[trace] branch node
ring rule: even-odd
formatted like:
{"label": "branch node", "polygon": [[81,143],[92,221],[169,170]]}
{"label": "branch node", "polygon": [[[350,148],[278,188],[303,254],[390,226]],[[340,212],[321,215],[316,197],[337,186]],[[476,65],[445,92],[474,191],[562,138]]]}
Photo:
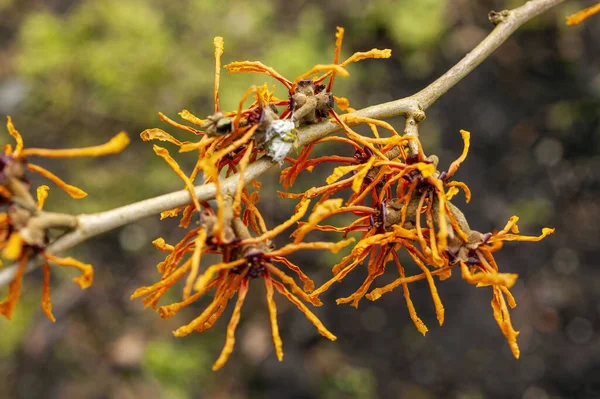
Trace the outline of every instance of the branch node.
{"label": "branch node", "polygon": [[505,10],[497,12],[493,10],[489,12],[488,17],[488,18],[493,25],[497,25],[503,22],[510,15],[510,11],[509,10]]}
{"label": "branch node", "polygon": [[419,110],[413,111],[411,115],[415,122],[418,123],[422,122],[426,117],[426,115],[421,105],[420,106],[419,104],[418,109]]}

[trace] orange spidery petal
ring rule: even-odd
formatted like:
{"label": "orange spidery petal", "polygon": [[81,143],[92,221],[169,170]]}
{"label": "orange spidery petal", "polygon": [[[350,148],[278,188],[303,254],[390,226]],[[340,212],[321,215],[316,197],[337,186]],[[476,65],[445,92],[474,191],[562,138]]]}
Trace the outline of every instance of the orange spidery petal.
{"label": "orange spidery petal", "polygon": [[429,229],[429,241],[431,252],[431,256],[430,263],[437,267],[445,266],[444,258],[439,255],[446,249],[439,248],[436,240],[436,236],[434,228],[433,214],[433,210],[431,206],[426,210],[425,217],[426,215],[426,222]]}
{"label": "orange spidery petal", "polygon": [[401,212],[401,221],[399,225],[402,226],[406,223],[407,213],[412,196],[416,188],[418,181],[415,179],[410,185],[404,201],[404,205]]}
{"label": "orange spidery petal", "polygon": [[520,355],[520,351],[517,342],[517,337],[520,333],[514,330],[510,319],[510,315],[504,298],[502,294],[502,290],[498,287],[494,286],[493,289],[494,295],[491,304],[494,316],[501,330],[507,339],[509,346],[514,357],[518,359]]}
{"label": "orange spidery petal", "polygon": [[[428,331],[427,327],[421,319],[417,316],[416,310],[412,301],[410,297],[410,293],[406,282],[402,282],[403,293],[409,313],[410,317],[418,331],[424,336],[425,336]],[[396,251],[392,251],[392,256],[397,268],[400,275],[400,279],[405,279],[404,269],[401,264],[398,256]]]}
{"label": "orange spidery petal", "polygon": [[74,186],[68,184],[58,177],[51,172],[40,166],[30,163],[28,163],[27,166],[28,170],[39,174],[48,179],[54,183],[70,195],[72,198],[79,199],[86,197],[87,193],[80,189]]}
{"label": "orange spidery petal", "polygon": [[219,285],[216,292],[213,300],[205,310],[196,318],[190,323],[179,328],[173,332],[173,335],[177,337],[182,337],[188,335],[192,332],[201,327],[220,305],[226,297],[225,295],[228,287],[228,283],[232,283],[225,275]]}
{"label": "orange spidery petal", "polygon": [[233,125],[234,126],[233,130],[236,132],[239,126],[239,123],[243,115],[242,109],[245,102],[251,94],[258,91],[258,87],[256,85],[252,85],[252,86],[248,88],[238,103],[238,108],[236,113],[236,117],[234,118]]}
{"label": "orange spidery petal", "polygon": [[431,177],[428,180],[434,185],[435,189],[435,193],[438,199],[439,204],[438,209],[438,229],[437,237],[439,252],[442,253],[447,249],[447,236],[448,238],[447,223],[446,211],[445,202],[445,194],[443,184],[441,180]]}
{"label": "orange spidery petal", "polygon": [[45,185],[42,185],[37,188],[36,192],[37,198],[37,205],[38,209],[42,209],[48,196],[49,187]]}
{"label": "orange spidery petal", "polygon": [[110,139],[107,143],[95,146],[81,148],[65,149],[51,149],[27,148],[22,151],[22,156],[26,157],[33,156],[40,156],[48,158],[62,158],[85,157],[96,157],[119,153],[125,148],[127,147],[130,142],[128,135],[123,131],[122,131]]}
{"label": "orange spidery petal", "polygon": [[0,302],[0,314],[7,318],[9,320],[11,320],[19,298],[20,296],[23,275],[28,261],[27,257],[23,257],[20,262],[17,270],[9,286],[9,291],[8,295],[6,299]]}
{"label": "orange spidery petal", "polygon": [[369,127],[375,138],[380,139],[380,135],[376,125],[372,124],[368,124]]}
{"label": "orange spidery petal", "polygon": [[180,267],[172,273],[168,275],[163,277],[161,280],[150,286],[146,286],[138,288],[130,297],[131,300],[147,295],[151,293],[159,290],[163,288],[169,288],[183,277],[187,273],[191,266],[191,258]]}
{"label": "orange spidery petal", "polygon": [[213,278],[214,274],[222,270],[229,270],[242,265],[248,261],[244,258],[229,262],[224,262],[218,263],[209,267],[197,280],[194,287],[196,291],[202,291],[212,278]]}
{"label": "orange spidery petal", "polygon": [[[260,231],[265,234],[268,230],[265,222],[262,216],[254,204],[258,199],[258,192],[253,192],[248,198],[245,194],[243,197],[246,208],[245,215],[246,212],[254,218],[253,223],[257,220],[260,227]],[[253,230],[255,230],[258,234],[262,234],[258,232],[257,228]],[[253,200],[256,198],[256,201]]]}
{"label": "orange spidery petal", "polygon": [[533,242],[537,242],[541,240],[549,235],[551,235],[555,232],[555,228],[543,228],[542,233],[538,236],[524,236],[513,234],[505,234],[501,236],[492,236],[489,242],[500,241],[520,241]]}
{"label": "orange spidery petal", "polygon": [[464,144],[463,151],[459,158],[452,162],[448,170],[447,179],[453,176],[458,169],[460,165],[466,158],[469,150],[470,144],[470,132],[461,129],[460,131]]}
{"label": "orange spidery petal", "polygon": [[215,197],[217,204],[217,222],[213,228],[212,234],[218,242],[222,242],[222,234],[224,227],[224,219],[225,201],[221,189],[219,176],[219,172],[213,163],[209,160],[203,159],[200,166],[205,173],[205,177],[212,180],[215,185]]}
{"label": "orange spidery petal", "polygon": [[362,152],[362,147],[353,141],[345,137],[335,136],[329,136],[322,138],[310,144],[317,144],[325,142],[329,142],[332,141],[345,143],[353,146],[356,150],[361,150]]}
{"label": "orange spidery petal", "polygon": [[240,288],[238,292],[238,297],[229,323],[227,329],[226,341],[222,351],[219,357],[212,367],[213,371],[220,369],[227,361],[234,348],[235,342],[235,331],[239,322],[241,313],[241,309],[246,297],[248,290],[248,280],[244,279],[241,284]]}
{"label": "orange spidery petal", "polygon": [[335,254],[339,252],[343,248],[354,242],[354,238],[350,238],[348,239],[333,243],[334,242],[304,242],[288,244],[281,248],[277,250],[268,253],[267,256],[285,256],[296,251],[306,249],[310,249],[327,250]]}
{"label": "orange spidery petal", "polygon": [[[326,178],[326,183],[329,185],[339,180],[343,176],[351,172],[364,167],[364,164],[358,164],[356,165],[350,165],[340,166],[336,167],[332,173]],[[375,159],[373,156],[371,159]]]}
{"label": "orange spidery petal", "polygon": [[234,281],[230,284],[230,288],[226,291],[221,300],[218,306],[214,311],[200,326],[196,327],[194,331],[201,332],[211,328],[216,322],[220,317],[225,310],[227,306],[230,299],[238,292],[240,284],[240,280],[238,275],[238,278],[233,280]]}
{"label": "orange spidery petal", "polygon": [[179,227],[186,228],[188,228],[189,224],[191,221],[195,207],[194,205],[189,205],[184,208],[183,214],[181,219],[180,220]]}
{"label": "orange spidery petal", "polygon": [[172,126],[182,130],[187,131],[196,135],[201,135],[206,134],[202,131],[198,130],[186,125],[181,124],[171,119],[162,113],[160,111],[158,114],[160,119],[164,122],[169,124]]}
{"label": "orange spidery petal", "polygon": [[261,73],[265,74],[274,78],[281,82],[288,90],[291,89],[292,85],[290,81],[282,76],[272,68],[265,65],[258,61],[239,61],[237,62],[233,62],[224,66],[224,68],[228,70],[229,73],[244,72],[248,73],[252,72]]}
{"label": "orange spidery petal", "polygon": [[314,306],[322,306],[322,302],[317,298],[309,295],[298,286],[293,278],[287,275],[282,271],[273,265],[269,263],[266,266],[268,272],[272,274],[280,280],[284,284],[288,285],[291,289],[293,294],[297,295],[304,300],[311,303]]}
{"label": "orange spidery petal", "polygon": [[517,223],[519,219],[519,217],[514,215],[509,218],[509,219],[504,228],[495,234],[497,236],[501,236],[511,231],[516,234],[520,233],[519,232]]}
{"label": "orange spidery petal", "polygon": [[336,341],[337,337],[331,333],[313,313],[300,301],[291,293],[280,283],[274,280],[273,279],[273,284],[276,289],[291,302],[298,307],[298,308],[317,329],[320,334],[332,341]]}
{"label": "orange spidery petal", "polygon": [[215,286],[218,282],[222,281],[223,277],[218,276],[206,285],[205,289],[201,291],[198,291],[183,300],[183,301],[159,307],[157,311],[162,319],[166,319],[170,318],[176,314],[180,310],[188,306],[193,303],[209,290]]}
{"label": "orange spidery petal", "polygon": [[[420,244],[422,253],[428,258],[431,254],[431,250],[428,246],[423,234],[423,231],[421,221],[421,215],[424,204],[425,198],[427,194],[425,191],[421,196],[416,213],[416,226],[415,226],[418,237],[418,240]],[[433,232],[430,233],[433,234]]]}
{"label": "orange spidery petal", "polygon": [[207,158],[211,156],[219,145],[220,144],[225,140],[225,137],[218,137],[216,140],[211,143],[204,153],[204,157]]}
{"label": "orange spidery petal", "polygon": [[459,189],[455,187],[451,187],[446,191],[445,196],[445,197],[447,201],[451,201],[453,197],[459,193]]}
{"label": "orange spidery petal", "polygon": [[181,169],[179,165],[170,155],[167,149],[164,148],[157,145],[153,145],[153,149],[156,155],[157,155],[164,159],[167,163],[182,180],[185,184],[186,188],[190,194],[193,203],[197,211],[200,212],[201,208],[200,204],[195,194],[194,188],[193,184],[189,178]]}
{"label": "orange spidery petal", "polygon": [[50,321],[54,322],[56,321],[54,316],[52,313],[52,308],[50,290],[50,270],[49,266],[47,262],[42,262],[43,280],[42,291],[41,306],[43,311],[47,317]]}
{"label": "orange spidery petal", "polygon": [[145,142],[153,140],[158,140],[171,143],[181,147],[182,142],[175,138],[171,135],[163,130],[158,128],[150,128],[152,129],[147,129],[140,133],[140,138]]}
{"label": "orange spidery petal", "polygon": [[449,205],[445,204],[446,210],[446,214],[448,217],[453,230],[460,238],[463,242],[468,242],[468,235],[462,230],[458,221],[452,212],[448,210],[448,206]]}
{"label": "orange spidery petal", "polygon": [[202,125],[207,122],[207,119],[203,119],[199,118],[187,110],[185,109],[181,111],[178,114],[181,118],[187,121],[196,125]]}
{"label": "orange spidery petal", "polygon": [[296,78],[293,82],[293,84],[296,84],[302,80],[304,80],[318,73],[331,71],[345,77],[349,76],[349,74],[342,66],[335,64],[318,64],[313,66],[310,70],[302,74]]}
{"label": "orange spidery petal", "polygon": [[86,264],[71,257],[61,258],[51,255],[45,252],[43,255],[47,261],[62,267],[74,267],[82,272],[81,276],[72,279],[81,289],[85,289],[92,285],[93,280],[94,272],[92,265]]}
{"label": "orange spidery petal", "polygon": [[206,147],[218,141],[223,138],[217,136],[213,137],[203,136],[201,140],[197,142],[186,142],[182,143],[178,152],[183,153],[192,151],[197,150],[201,153],[205,151]]}
{"label": "orange spidery petal", "polygon": [[266,289],[266,297],[272,333],[272,336],[275,349],[276,355],[279,361],[282,361],[283,359],[282,341],[279,333],[279,329],[277,321],[277,310],[275,302],[273,296],[274,294],[273,283],[269,274],[265,272],[264,276],[264,280]]}
{"label": "orange spidery petal", "polygon": [[573,26],[579,24],[591,16],[599,12],[600,12],[600,3],[582,10],[574,14],[570,15],[566,17],[566,25]]}
{"label": "orange spidery petal", "polygon": [[366,252],[353,259],[354,253],[352,253],[343,259],[338,265],[345,265],[348,261],[352,259],[354,260],[336,273],[334,271],[334,276],[310,294],[311,298],[316,298],[321,294],[326,291],[336,282],[340,282],[358,265],[367,257],[368,252]]}
{"label": "orange spidery petal", "polygon": [[371,50],[366,52],[356,52],[340,65],[345,67],[345,66],[351,63],[354,63],[366,59],[383,59],[391,57],[391,49],[383,49],[383,50],[375,48]]}
{"label": "orange spidery petal", "polygon": [[10,151],[6,151],[7,154],[11,154],[16,158],[20,157],[23,149],[23,141],[22,137],[19,132],[15,129],[10,116],[7,116],[7,129],[10,135],[14,138],[16,143],[14,151],[10,147]]}
{"label": "orange spidery petal", "polygon": [[[336,29],[336,33],[335,37],[336,37],[335,45],[334,64],[339,64],[339,62],[343,40],[344,32],[344,28],[337,26]],[[331,92],[333,84],[335,79],[336,72],[335,70],[331,72],[331,77],[328,84],[326,91]]]}
{"label": "orange spidery petal", "polygon": [[[401,277],[397,279],[383,287],[374,289],[370,293],[366,295],[367,299],[374,301],[379,299],[382,295],[392,291],[396,288],[401,285],[408,284],[428,278],[426,273],[422,273],[420,274],[408,277]],[[432,277],[437,275],[441,277],[445,275],[451,271],[451,266],[445,266],[445,267],[435,270],[428,272]]]}
{"label": "orange spidery petal", "polygon": [[340,198],[336,199],[329,199],[321,203],[316,205],[313,209],[308,219],[308,223],[305,224],[298,229],[291,235],[295,238],[294,243],[298,243],[302,241],[306,234],[312,230],[317,224],[328,217],[335,212],[340,209],[342,205],[343,199]]}
{"label": "orange spidery petal", "polygon": [[[328,232],[340,232],[344,233],[350,231],[349,226],[341,227],[337,227],[330,225],[319,225],[315,226],[316,230]],[[307,223],[303,222],[298,222],[299,226],[302,226]],[[363,219],[362,222],[366,218],[361,218]],[[367,220],[370,217],[366,217]]]}
{"label": "orange spidery petal", "polygon": [[236,184],[235,194],[233,203],[232,207],[235,218],[239,216],[241,212],[241,200],[243,189],[245,185],[245,172],[248,165],[253,148],[253,142],[250,142],[247,147],[242,158],[238,164],[239,168],[239,178]]}
{"label": "orange spidery petal", "polygon": [[7,260],[14,261],[18,260],[22,256],[25,243],[22,237],[19,232],[13,231],[8,238],[7,242],[2,251],[2,257]]}
{"label": "orange spidery petal", "polygon": [[215,49],[214,53],[215,61],[215,66],[214,89],[214,100],[215,112],[219,112],[219,91],[220,75],[221,61],[221,57],[224,51],[224,41],[222,37],[215,37],[213,42]]}
{"label": "orange spidery petal", "polygon": [[173,251],[175,247],[166,243],[164,239],[160,237],[152,241],[152,244],[159,250],[165,252],[171,252]]}
{"label": "orange spidery petal", "polygon": [[447,195],[447,199],[450,200],[458,191],[457,187],[458,187],[462,188],[465,194],[465,199],[466,203],[469,203],[471,199],[471,192],[469,188],[464,182],[457,181],[453,181],[448,183],[447,184],[448,187],[456,189],[456,193],[454,193],[449,199]]}
{"label": "orange spidery petal", "polygon": [[5,187],[4,186],[0,186],[0,196],[5,197],[3,198],[7,199],[12,197],[12,193]]}
{"label": "orange spidery petal", "polygon": [[160,213],[160,220],[164,220],[162,219],[173,217],[177,217],[181,211],[185,208],[185,206],[181,206],[181,207],[174,208]]}
{"label": "orange spidery petal", "polygon": [[[381,199],[385,197],[386,193],[391,186],[393,184],[399,180],[403,177],[403,173],[399,173],[394,176],[390,178],[388,178],[386,182],[383,186],[379,193],[379,198]],[[399,186],[403,186],[401,183]],[[400,196],[397,197],[400,198]]]}
{"label": "orange spidery petal", "polygon": [[317,165],[326,162],[332,162],[344,164],[356,164],[358,161],[353,157],[349,157],[334,155],[329,155],[323,156],[317,158],[309,159],[304,162],[298,166],[298,169],[306,169],[310,171]]}
{"label": "orange spidery petal", "polygon": [[190,273],[187,278],[183,293],[183,298],[186,299],[190,296],[194,281],[195,281],[199,271],[203,247],[204,247],[207,235],[205,229],[200,229],[197,238],[196,237],[194,249],[191,260],[191,268]]}
{"label": "orange spidery petal", "polygon": [[351,112],[350,109],[350,103],[348,99],[344,97],[338,97],[334,96],[334,101],[335,103],[341,111],[346,111]]}
{"label": "orange spidery petal", "polygon": [[307,199],[303,199],[298,205],[295,214],[286,221],[260,236],[248,239],[243,240],[240,245],[250,245],[259,243],[273,238],[288,228],[293,225],[304,216],[311,201]]}
{"label": "orange spidery petal", "polygon": [[304,291],[309,292],[313,291],[315,286],[313,280],[308,277],[298,266],[290,262],[287,258],[279,256],[274,256],[276,257],[271,257],[271,260],[277,262],[282,263],[297,274],[300,280],[304,283],[303,287]]}
{"label": "orange spidery petal", "polygon": [[483,260],[488,262],[483,262],[488,265],[489,265],[490,270],[492,270],[496,272],[500,271],[499,270],[498,266],[494,258],[492,253],[490,252],[486,246],[482,247],[480,246],[477,250],[477,255],[483,255],[484,259]]}
{"label": "orange spidery petal", "polygon": [[157,270],[165,277],[172,273],[184,254],[186,249],[190,245],[190,241],[196,238],[199,229],[193,229],[188,231],[182,240],[179,241],[175,246],[172,253],[168,254],[164,261],[160,262],[157,266]]}
{"label": "orange spidery petal", "polygon": [[254,125],[239,139],[235,141],[230,145],[225,148],[221,149],[210,158],[214,160],[219,160],[225,156],[239,148],[251,139],[254,133],[257,129],[259,125]]}
{"label": "orange spidery petal", "polygon": [[471,284],[475,284],[478,286],[500,285],[505,286],[508,288],[512,287],[518,278],[518,274],[506,273],[482,272],[473,274],[462,260],[460,263],[461,270],[461,274],[463,279]]}
{"label": "orange spidery petal", "polygon": [[13,153],[13,149],[11,144],[6,144],[2,146],[5,153],[5,155],[12,155]]}
{"label": "orange spidery petal", "polygon": [[[387,167],[382,167],[379,171],[368,185],[361,191],[361,187],[358,188],[358,190],[355,190],[355,193],[361,192],[356,197],[351,200],[348,204],[349,207],[354,205],[358,203],[364,199],[367,195],[371,193],[374,188],[379,184],[380,184],[385,175],[389,174],[392,171]],[[361,180],[361,185],[364,180],[366,176],[358,176]],[[355,175],[356,178],[362,171]],[[369,170],[365,167],[367,174]],[[357,180],[354,181],[357,182]]]}
{"label": "orange spidery petal", "polygon": [[283,170],[280,175],[280,181],[286,190],[293,185],[297,176],[301,172],[300,166],[307,160],[316,144],[312,143],[303,148],[295,164],[290,167]]}
{"label": "orange spidery petal", "polygon": [[356,291],[348,297],[343,298],[339,298],[336,300],[336,304],[341,304],[351,302],[352,307],[358,308],[358,303],[365,295],[373,282],[376,278],[384,273],[388,255],[389,255],[389,249],[380,251],[377,257],[373,257],[373,255],[378,248],[374,247],[371,252],[371,258],[367,267],[368,271],[367,277]]}
{"label": "orange spidery petal", "polygon": [[435,309],[437,318],[440,325],[443,325],[444,319],[444,315],[445,311],[437,290],[436,286],[431,273],[424,263],[413,253],[416,252],[416,248],[411,245],[406,243],[406,245],[409,254],[414,261],[419,267],[425,273],[427,281],[429,285]]}
{"label": "orange spidery petal", "polygon": [[361,123],[374,125],[385,129],[391,132],[396,136],[399,136],[399,133],[394,129],[392,125],[384,121],[367,117],[358,116],[358,115],[351,114],[344,116],[344,121],[349,124],[361,124]]}
{"label": "orange spidery petal", "polygon": [[362,144],[370,149],[375,154],[383,160],[388,160],[386,156],[373,145],[374,142],[377,143],[378,139],[374,139],[365,137],[360,135],[354,131],[344,122],[340,118],[335,112],[331,111],[330,113],[334,118],[342,127],[347,135],[352,139]]}
{"label": "orange spidery petal", "polygon": [[371,169],[376,161],[376,157],[371,157],[363,166],[361,170],[357,172],[355,176],[351,187],[354,192],[357,193],[359,192],[362,186],[364,180],[368,173]]}
{"label": "orange spidery petal", "polygon": [[515,301],[514,297],[507,287],[505,286],[500,286],[501,291],[505,294],[507,298],[508,304],[511,308],[515,308],[517,305]]}

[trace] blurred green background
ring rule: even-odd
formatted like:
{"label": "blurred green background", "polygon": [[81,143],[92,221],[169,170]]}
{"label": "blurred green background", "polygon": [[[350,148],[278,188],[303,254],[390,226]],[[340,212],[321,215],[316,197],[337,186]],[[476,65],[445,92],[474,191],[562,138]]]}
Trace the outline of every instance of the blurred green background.
{"label": "blurred green background", "polygon": [[[236,348],[226,367],[215,374],[209,369],[222,347],[228,313],[209,331],[181,339],[173,338],[170,331],[196,317],[201,304],[165,322],[128,299],[134,289],[157,279],[155,266],[163,257],[149,242],[160,235],[173,243],[183,235],[174,222],[151,218],[99,237],[71,251],[73,255],[96,266],[95,285],[82,293],[70,280],[72,273],[54,267],[51,273],[56,324],[46,321],[39,307],[41,273],[28,274],[14,321],[0,320],[0,398],[412,398],[509,399],[600,398],[600,271],[598,262],[600,235],[600,17],[592,18],[579,27],[565,27],[564,16],[595,2],[569,1],[527,24],[476,70],[430,108],[420,133],[426,152],[438,154],[446,166],[462,151],[459,128],[472,131],[472,151],[456,177],[471,186],[474,198],[467,208],[458,200],[474,229],[486,231],[503,226],[510,215],[519,214],[522,233],[537,233],[542,226],[557,226],[557,234],[539,244],[506,245],[497,259],[503,271],[520,273],[514,292],[519,305],[512,313],[523,355],[514,361],[491,313],[489,289],[476,289],[456,277],[437,285],[446,308],[446,325],[438,328],[426,283],[415,283],[411,293],[418,312],[431,330],[425,338],[419,335],[408,317],[401,291],[395,291],[374,303],[364,300],[358,309],[335,305],[334,299],[354,291],[365,276],[361,270],[328,293],[325,306],[315,311],[339,338],[334,344],[323,339],[294,307],[278,301],[285,358],[280,365],[273,354],[263,289],[254,283],[238,329]],[[349,66],[350,78],[336,80],[335,95],[348,97],[355,109],[412,94],[446,71],[491,30],[487,12],[518,6],[523,1],[405,0],[342,0],[333,2],[268,0],[232,1],[0,0],[0,115],[11,115],[26,144],[51,148],[89,145],[103,142],[122,129],[129,132],[134,142],[124,153],[107,158],[41,162],[69,182],[85,189],[90,197],[76,202],[52,185],[47,209],[77,213],[100,211],[181,188],[183,184],[137,135],[147,127],[161,127],[185,140],[185,136],[157,120],[158,110],[174,118],[183,107],[202,117],[212,112],[213,36],[225,37],[224,63],[239,60],[260,60],[288,76],[296,76],[316,63],[332,62],[335,25],[346,27],[343,55],[374,48],[392,48],[392,59],[366,61]],[[270,226],[290,215],[295,202],[277,199],[278,172],[264,175],[261,208]],[[260,75],[221,75],[222,107],[231,109],[248,86],[267,81]],[[312,253],[295,258],[318,283],[327,280],[336,257]],[[293,191],[323,183],[327,167],[302,176]],[[320,152],[349,151],[330,146]],[[194,159],[178,158],[188,168]],[[376,286],[395,277],[391,271]]]}

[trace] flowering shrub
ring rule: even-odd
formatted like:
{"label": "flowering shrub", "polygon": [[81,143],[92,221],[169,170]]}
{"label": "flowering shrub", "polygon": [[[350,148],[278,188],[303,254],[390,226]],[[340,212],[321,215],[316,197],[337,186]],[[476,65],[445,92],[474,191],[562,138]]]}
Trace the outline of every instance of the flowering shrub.
{"label": "flowering shrub", "polygon": [[[252,86],[243,94],[235,111],[222,111],[219,105],[221,58],[224,53],[224,39],[215,37],[214,113],[202,119],[183,109],[179,114],[182,124],[159,112],[160,120],[184,133],[182,140],[160,128],[145,129],[140,136],[143,141],[158,140],[177,147],[179,152],[197,152],[194,169],[187,175],[168,149],[155,144],[152,149],[177,174],[189,194],[189,203],[161,211],[161,218],[180,217],[179,226],[186,232],[175,246],[158,237],[152,244],[167,256],[157,265],[159,280],[138,289],[131,296],[167,319],[213,290],[213,298],[198,317],[173,332],[179,337],[211,328],[227,308],[229,301],[237,295],[221,354],[212,369],[222,368],[234,348],[236,329],[251,280],[263,279],[276,357],[284,359],[274,298],[275,290],[295,305],[326,339],[337,339],[306,305],[322,306],[321,295],[357,268],[365,267],[368,275],[354,293],[336,301],[357,307],[363,296],[373,302],[401,285],[409,314],[418,331],[425,335],[429,329],[417,314],[410,296],[409,284],[423,279],[427,282],[440,326],[444,321],[444,308],[436,283],[448,279],[456,270],[469,285],[492,288],[491,310],[516,359],[520,352],[508,309],[517,305],[510,291],[518,275],[501,272],[493,256],[508,241],[538,241],[555,232],[545,227],[539,235],[521,235],[514,215],[502,229],[484,233],[472,229],[463,212],[451,201],[462,190],[468,204],[472,194],[466,183],[452,179],[469,153],[471,134],[461,129],[464,152],[446,168],[440,167],[438,156],[425,154],[415,125],[424,118],[420,109],[407,113],[407,127],[403,135],[384,120],[355,112],[348,99],[333,94],[336,76],[348,76],[347,66],[367,58],[384,59],[392,56],[389,48],[359,52],[340,62],[344,30],[338,27],[332,64],[319,64],[294,79],[285,78],[273,68],[257,61],[232,62],[223,67],[230,73],[260,73],[278,81],[286,91],[281,99],[267,84]],[[7,129],[17,144],[4,146],[0,197],[8,212],[1,214],[0,249],[5,260],[19,262],[6,299],[0,303],[0,313],[10,320],[18,302],[22,279],[29,261],[39,256],[43,267],[42,310],[54,322],[50,300],[50,264],[77,268],[83,273],[73,280],[83,289],[92,285],[93,267],[71,258],[59,258],[48,251],[50,229],[78,230],[79,217],[42,210],[49,188],[44,186],[37,187],[37,201],[32,197],[26,171],[38,173],[62,188],[73,198],[83,198],[87,194],[29,160],[33,157],[61,158],[110,155],[122,151],[130,141],[122,132],[105,144],[88,148],[56,150],[23,147],[23,140],[8,117]],[[259,211],[261,182],[246,178],[251,164],[265,158],[276,164],[290,163],[279,176],[284,190],[278,193],[281,198],[299,201],[291,218],[271,229]],[[333,277],[317,287],[312,279],[286,257],[299,250],[324,250],[336,253],[352,245],[348,253],[332,269]],[[299,149],[299,129],[321,122],[332,124],[343,134],[318,138]],[[298,178],[322,165],[333,167],[326,181],[301,193],[290,192]],[[333,155],[311,157],[314,147],[329,140],[343,143],[355,150],[352,157]],[[307,234],[315,230],[341,233],[339,242],[306,241]],[[397,268],[398,278],[386,285],[372,289],[390,261]],[[328,217],[347,213],[355,219],[345,227],[322,224]],[[162,305],[163,295],[183,281],[181,301]],[[198,197],[195,184],[214,185],[214,204]],[[272,240],[295,225],[292,242],[279,248],[274,247]],[[421,273],[408,275],[398,251],[405,252]],[[569,24],[578,23],[599,9],[593,7],[569,18]],[[220,261],[211,265],[201,265],[206,254],[216,255]],[[371,135],[361,134],[351,128],[357,125],[368,125]],[[223,186],[223,177],[237,176],[234,186]],[[284,271],[286,267],[302,284]]]}

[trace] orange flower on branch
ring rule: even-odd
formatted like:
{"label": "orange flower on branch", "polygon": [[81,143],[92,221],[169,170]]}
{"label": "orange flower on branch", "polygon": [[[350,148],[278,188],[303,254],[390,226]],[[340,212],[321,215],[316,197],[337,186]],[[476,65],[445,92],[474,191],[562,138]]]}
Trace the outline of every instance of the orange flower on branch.
{"label": "orange flower on branch", "polygon": [[[226,308],[229,301],[237,293],[238,298],[228,327],[225,345],[221,354],[213,366],[215,370],[223,366],[233,349],[235,341],[235,330],[239,321],[241,309],[249,288],[249,280],[262,277],[265,283],[274,344],[279,361],[283,355],[276,315],[276,307],[273,297],[276,290],[301,310],[322,335],[334,341],[335,337],[302,302],[303,300],[319,307],[321,302],[307,294],[315,287],[313,281],[285,257],[291,253],[305,249],[321,249],[337,252],[355,240],[349,239],[335,243],[323,242],[304,243],[299,237],[292,243],[277,249],[272,247],[271,240],[294,224],[306,214],[310,201],[305,199],[298,206],[295,214],[287,221],[268,231],[250,195],[244,193],[243,185],[238,184],[235,196],[226,196],[222,205],[223,227],[226,239],[217,239],[215,235],[210,235],[211,227],[217,224],[217,215],[205,213],[201,214],[200,228],[192,229],[176,246],[169,246],[161,238],[153,243],[161,250],[168,252],[167,258],[158,267],[163,276],[160,281],[151,286],[140,288],[132,295],[132,299],[145,296],[143,303],[154,307],[163,318],[171,317],[183,308],[198,300],[209,290],[215,290],[213,300],[197,318],[173,332],[177,336],[185,336],[194,331],[200,332],[213,326]],[[171,287],[186,276],[183,301],[158,307],[158,301]],[[200,274],[200,260],[206,252],[220,255],[222,261],[209,267]],[[294,280],[275,265],[281,264],[297,274],[305,287],[299,287]],[[252,226],[251,220],[260,224],[252,228],[258,235],[253,238],[248,226]],[[241,206],[246,208],[241,219]],[[314,222],[319,215],[308,219]]]}
{"label": "orange flower on branch", "polygon": [[113,137],[109,142],[101,145],[90,147],[70,149],[56,149],[24,148],[23,140],[20,134],[15,128],[10,117],[7,117],[7,128],[10,135],[14,138],[16,143],[14,148],[9,144],[4,146],[5,153],[1,160],[1,166],[4,176],[4,182],[1,183],[10,191],[15,190],[18,192],[13,194],[21,195],[22,187],[16,187],[15,179],[23,180],[26,169],[39,174],[53,182],[65,191],[72,197],[79,199],[88,195],[83,190],[68,184],[52,173],[38,165],[29,162],[29,157],[38,156],[48,158],[98,157],[118,153],[122,151],[129,143],[129,139],[126,133],[122,132]]}
{"label": "orange flower on branch", "polygon": [[104,144],[90,147],[71,149],[57,149],[25,148],[21,135],[15,128],[9,116],[7,122],[8,133],[15,139],[15,145],[5,144],[4,153],[0,158],[0,193],[3,202],[9,206],[7,212],[2,214],[0,220],[0,250],[4,259],[18,262],[17,272],[10,283],[8,297],[0,303],[0,314],[11,320],[20,295],[23,275],[29,260],[38,255],[44,259],[43,269],[42,309],[50,320],[55,321],[50,300],[50,270],[48,263],[68,267],[75,267],[81,271],[82,275],[73,279],[82,289],[90,287],[93,277],[93,270],[91,265],[83,263],[72,258],[59,258],[48,253],[44,250],[49,242],[48,230],[55,229],[66,231],[77,228],[78,220],[75,216],[59,213],[47,212],[42,209],[50,189],[46,186],[37,187],[37,202],[30,193],[30,184],[25,172],[30,171],[38,173],[52,181],[74,198],[84,198],[87,194],[79,188],[69,185],[47,170],[35,164],[30,163],[29,159],[36,156],[51,158],[95,157],[118,153],[129,144],[129,138],[123,131]]}
{"label": "orange flower on branch", "polygon": [[31,210],[18,205],[10,206],[7,213],[1,214],[0,220],[0,249],[4,259],[18,262],[19,266],[15,275],[9,286],[9,292],[7,298],[0,302],[0,314],[10,320],[17,305],[21,290],[23,274],[29,260],[39,254],[44,260],[42,266],[43,275],[42,298],[41,303],[43,311],[50,320],[54,322],[50,297],[50,272],[49,263],[63,267],[73,267],[78,269],[83,273],[72,280],[83,289],[87,288],[92,284],[93,276],[93,269],[91,265],[83,263],[73,258],[60,258],[45,252],[44,249],[48,241],[48,230],[53,229],[71,229],[77,226],[77,218],[70,215],[42,211],[49,187],[40,185],[37,190],[37,204],[35,209]]}
{"label": "orange flower on branch", "polygon": [[[308,71],[300,75],[295,80],[290,80],[284,77],[272,68],[257,61],[234,62],[224,66],[231,73],[243,72],[248,73],[260,73],[272,77],[282,83],[289,93],[289,100],[280,102],[276,105],[287,105],[288,109],[280,115],[282,120],[290,117],[301,125],[314,123],[327,116],[332,109],[336,99],[332,93],[332,87],[336,75],[349,76],[345,68],[348,64],[371,58],[390,58],[391,50],[373,49],[367,52],[357,52],[341,63],[339,61],[344,31],[342,27],[337,27],[335,47],[334,64],[316,65]],[[329,82],[327,86],[320,83],[329,77]],[[324,72],[320,77],[312,78],[312,76]]]}

